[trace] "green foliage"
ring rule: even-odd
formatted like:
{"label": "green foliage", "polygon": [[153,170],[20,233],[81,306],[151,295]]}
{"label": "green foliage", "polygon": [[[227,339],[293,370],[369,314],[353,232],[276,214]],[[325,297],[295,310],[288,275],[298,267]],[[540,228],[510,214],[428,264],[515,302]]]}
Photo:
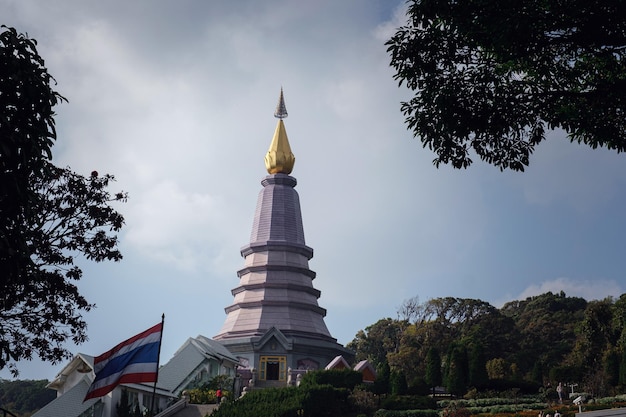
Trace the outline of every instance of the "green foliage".
{"label": "green foliage", "polygon": [[498,393],[506,393],[515,390],[520,393],[526,395],[531,395],[538,392],[538,388],[542,386],[530,381],[522,380],[518,380],[498,379],[492,380],[490,379],[483,387],[482,389],[487,392],[491,391]]}
{"label": "green foliage", "polygon": [[440,413],[441,417],[469,417],[471,413],[469,410],[461,406],[457,403],[451,403]]}
{"label": "green foliage", "polygon": [[448,413],[453,414],[461,409],[463,413],[469,413],[473,415],[478,414],[514,414],[526,410],[544,410],[549,406],[545,401],[541,401],[537,396],[527,396],[518,398],[503,398],[499,397],[493,398],[487,398],[468,400],[448,400],[438,401],[438,405],[445,410],[442,416]]}
{"label": "green foliage", "polygon": [[389,393],[390,389],[390,367],[387,361],[382,363],[377,366],[377,376],[372,388],[372,392],[379,394]]}
{"label": "green foliage", "polygon": [[394,320],[389,318],[385,318],[368,327],[364,330],[360,330],[355,337],[346,347],[356,352],[356,361],[367,360],[376,368],[379,364],[387,362],[387,354],[398,350],[401,335],[408,325],[407,321]]}
{"label": "green foliage", "polygon": [[[215,404],[217,401],[216,389],[195,388],[195,389],[186,390],[190,398],[190,403],[195,404]],[[227,390],[222,389],[222,395],[223,399],[230,399],[232,396],[232,392]]]}
{"label": "green foliage", "polygon": [[81,278],[82,270],[73,262],[77,255],[93,261],[120,260],[122,256],[117,249],[117,237],[113,234],[121,229],[125,219],[110,207],[110,201],[126,201],[126,193],[109,194],[107,187],[114,178],[109,175],[100,176],[95,170],[87,179],[67,168],[58,168],[51,163],[52,147],[56,138],[53,107],[64,99],[50,87],[53,81],[36,49],[36,42],[10,28],[0,29],[0,137],[2,141],[0,157],[0,269],[4,275],[0,285],[3,301],[0,309],[0,369],[7,367],[15,375],[19,374],[14,362],[35,357],[54,363],[72,356],[65,342],[83,343],[86,339],[86,324],[81,315],[93,307],[79,292],[75,282]]}
{"label": "green foliage", "polygon": [[584,312],[583,318],[579,330],[579,334],[574,351],[580,365],[584,367],[588,371],[596,371],[602,366],[601,362],[605,348],[616,343],[616,335],[611,325],[613,316],[612,299],[606,299],[599,301],[593,301],[588,304]]}
{"label": "green foliage", "polygon": [[[389,373],[382,364],[377,370],[379,378],[372,389],[375,393],[393,392],[393,388],[385,392],[385,387],[394,386],[387,383],[387,375],[402,372],[407,376],[408,392],[417,393],[423,384],[430,385],[429,352],[434,348],[447,353],[441,373],[445,384],[454,383],[449,387],[458,395],[464,394],[467,387],[480,387],[484,390],[502,391],[517,389],[522,393],[535,393],[540,387],[555,386],[560,382],[577,382],[596,395],[609,394],[617,387],[619,379],[618,368],[626,369],[623,342],[626,307],[626,293],[617,299],[588,302],[580,297],[568,297],[562,292],[557,294],[549,293],[507,303],[499,310],[482,301],[449,297],[431,300],[411,310],[415,321],[398,334],[396,341],[388,340],[392,334],[385,333],[386,344],[396,347],[396,351],[387,353]],[[372,336],[368,342],[372,345],[383,345]],[[581,358],[589,358],[588,364],[583,364]],[[457,350],[464,346],[465,356]]]}
{"label": "green foliage", "polygon": [[408,129],[436,154],[434,165],[450,163],[454,168],[467,168],[471,163],[470,150],[485,161],[501,169],[524,170],[535,147],[545,139],[545,130],[559,128],[566,132],[570,140],[596,147],[603,146],[620,152],[626,150],[626,43],[624,38],[626,3],[615,0],[589,2],[585,0],[566,0],[558,2],[504,2],[497,0],[409,0],[406,25],[399,28],[387,43],[396,80],[413,92],[413,97],[401,105]]}
{"label": "green foliage", "polygon": [[486,385],[488,381],[488,377],[486,367],[486,363],[483,346],[479,343],[475,343],[472,347],[469,353],[468,385],[472,387],[482,387]]}
{"label": "green foliage", "polygon": [[440,386],[443,380],[442,377],[442,365],[440,356],[439,351],[436,347],[431,347],[428,351],[426,358],[425,382],[433,389],[433,394],[436,386]]}
{"label": "green foliage", "polygon": [[233,380],[230,376],[221,374],[223,375],[217,375],[212,378],[208,383],[204,384],[201,388],[208,390],[212,390],[216,391],[218,389],[222,389],[233,386]]}
{"label": "green foliage", "polygon": [[619,382],[619,372],[620,358],[619,354],[616,349],[607,350],[603,358],[604,373],[605,373],[608,379],[608,384],[612,386],[617,386]]}
{"label": "green foliage", "polygon": [[363,376],[359,372],[349,369],[332,369],[328,370],[320,370],[309,372],[303,375],[301,382],[301,386],[327,385],[327,384],[337,388],[345,388],[352,389],[356,386],[362,383]]}
{"label": "green foliage", "polygon": [[457,343],[450,346],[446,363],[446,375],[445,382],[447,391],[452,394],[457,395],[461,395],[466,392],[468,384],[468,367],[467,352],[465,346],[459,343]]}
{"label": "green foliage", "polygon": [[622,352],[620,363],[619,374],[619,384],[622,385],[626,385],[626,347]]}
{"label": "green foliage", "polygon": [[534,409],[538,404],[546,408],[546,404],[539,395],[527,395],[523,396],[516,396],[479,398],[471,399],[445,400],[441,400],[437,401],[437,406],[442,409],[451,408],[479,408],[497,406],[516,405]]}
{"label": "green foliage", "polygon": [[570,355],[577,339],[576,328],[582,319],[587,303],[584,299],[577,297],[568,297],[562,292],[558,294],[548,292],[537,296],[529,297],[524,300],[506,303],[501,310],[502,314],[511,318],[514,322],[520,336],[516,343],[518,349],[513,354],[509,361],[517,363],[524,374],[535,370],[534,377],[538,383],[544,383],[543,377],[548,377],[549,370],[553,367],[565,365],[564,361]]}
{"label": "green foliage", "polygon": [[489,360],[486,364],[486,368],[488,375],[489,379],[505,379],[508,373],[507,370],[507,364],[505,358],[496,358]]}
{"label": "green foliage", "polygon": [[362,386],[360,387],[356,387],[350,394],[348,398],[350,403],[356,412],[360,415],[370,415],[379,408],[379,396]]}
{"label": "green foliage", "polygon": [[18,415],[30,415],[56,398],[56,391],[46,388],[49,381],[45,380],[20,380],[10,381],[0,379],[0,406]]}
{"label": "green foliage", "polygon": [[432,397],[415,395],[391,395],[385,397],[381,400],[380,407],[387,410],[415,410],[419,409],[424,410],[431,410],[437,408],[437,402]]}
{"label": "green foliage", "polygon": [[335,388],[329,385],[311,385],[307,386],[253,390],[236,401],[225,403],[212,413],[212,417],[225,417],[235,415],[239,417],[310,417],[314,416],[327,417],[336,417],[346,415],[354,411],[348,400],[349,390],[341,388]]}
{"label": "green foliage", "polygon": [[373,417],[439,417],[439,412],[436,410],[423,410],[419,409],[415,410],[391,410],[381,409],[376,411]]}
{"label": "green foliage", "polygon": [[392,370],[390,376],[390,391],[392,395],[405,395],[408,391],[408,387],[407,383],[406,376],[402,370]]}

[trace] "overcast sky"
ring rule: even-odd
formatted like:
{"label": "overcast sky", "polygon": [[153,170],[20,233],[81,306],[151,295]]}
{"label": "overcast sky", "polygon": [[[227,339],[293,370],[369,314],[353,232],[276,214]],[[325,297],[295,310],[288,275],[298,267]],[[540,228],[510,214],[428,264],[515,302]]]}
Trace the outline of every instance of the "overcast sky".
{"label": "overcast sky", "polygon": [[[626,155],[569,143],[561,132],[551,133],[548,141],[539,146],[526,173],[503,172],[479,161],[464,171],[432,166],[434,155],[406,130],[399,103],[410,98],[410,92],[396,85],[384,42],[404,20],[402,0],[228,1],[179,0],[175,1],[0,0],[1,23],[35,38],[48,68],[57,81],[56,89],[70,101],[58,106],[55,162],[88,176],[92,170],[117,176],[110,191],[127,190],[131,200],[114,206],[126,217],[126,227],[120,235],[124,258],[120,263],[86,264],[79,288],[98,307],[87,315],[89,341],[71,350],[97,356],[123,340],[159,322],[162,312],[166,315],[161,362],[166,362],[188,337],[217,335],[226,317],[224,309],[234,301],[230,290],[238,285],[237,270],[244,266],[239,250],[248,243],[261,179],[266,175],[264,160],[277,120],[272,116],[282,87],[289,116],[284,123],[297,161],[291,175],[297,178],[307,244],[315,251],[309,267],[318,273],[313,285],[323,293],[318,303],[328,311],[325,322],[340,344],[349,343],[358,331],[385,317],[394,317],[402,301],[417,296],[420,301],[447,296],[481,299],[499,307],[506,302],[550,291],[593,300],[626,293],[625,219],[622,211],[626,201]],[[63,367],[37,362],[20,363],[21,379],[52,379]]]}

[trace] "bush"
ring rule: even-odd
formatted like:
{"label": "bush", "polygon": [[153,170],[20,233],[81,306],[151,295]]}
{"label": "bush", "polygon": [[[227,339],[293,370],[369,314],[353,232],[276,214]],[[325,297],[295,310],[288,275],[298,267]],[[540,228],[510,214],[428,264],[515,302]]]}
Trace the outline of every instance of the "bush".
{"label": "bush", "polygon": [[533,382],[525,381],[515,381],[499,379],[491,379],[482,386],[480,391],[490,391],[488,390],[499,392],[510,391],[514,389],[518,389],[520,393],[525,394],[536,394],[540,386],[540,385]]}
{"label": "bush", "polygon": [[350,403],[356,412],[362,413],[356,416],[358,417],[362,414],[369,415],[379,408],[379,397],[375,394],[370,391],[361,387],[356,387],[348,397]]}
{"label": "bush", "polygon": [[374,417],[439,417],[439,412],[436,410],[391,410],[379,409],[374,415]]}
{"label": "bush", "polygon": [[214,411],[211,417],[229,417],[233,416],[244,417],[337,417],[355,414],[348,400],[349,390],[335,388],[329,385],[317,385],[313,386],[307,386],[279,388],[270,388],[252,391],[236,401],[227,402]]}
{"label": "bush", "polygon": [[321,370],[305,373],[301,381],[301,386],[314,385],[325,385],[327,384],[337,388],[342,388],[353,389],[362,382],[363,377],[361,373],[348,369],[337,370],[333,369],[331,370]]}
{"label": "bush", "polygon": [[[208,389],[199,389],[195,389],[187,390],[190,399],[189,402],[193,404],[212,404],[217,402],[216,390]],[[232,397],[232,393],[226,390],[222,390],[223,399],[228,399]]]}
{"label": "bush", "polygon": [[393,395],[382,399],[381,402],[381,408],[388,410],[402,410],[435,409],[437,408],[437,402],[433,398],[425,396],[407,396]]}
{"label": "bush", "polygon": [[441,412],[441,417],[470,417],[471,413],[467,408],[460,406],[456,403],[452,403]]}

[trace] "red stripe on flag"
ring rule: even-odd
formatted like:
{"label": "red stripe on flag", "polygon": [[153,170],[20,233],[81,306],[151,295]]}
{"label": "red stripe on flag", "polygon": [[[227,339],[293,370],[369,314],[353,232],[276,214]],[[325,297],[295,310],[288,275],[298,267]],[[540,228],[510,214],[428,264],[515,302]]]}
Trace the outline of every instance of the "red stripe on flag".
{"label": "red stripe on flag", "polygon": [[144,338],[149,335],[153,333],[162,332],[162,323],[159,323],[151,328],[127,340],[120,343],[110,350],[94,358],[94,365],[102,361],[107,359],[112,356],[118,351],[125,346],[131,344],[140,339]]}
{"label": "red stripe on flag", "polygon": [[157,377],[157,373],[136,373],[134,374],[128,374],[124,375],[118,380],[114,383],[97,389],[87,394],[83,401],[93,398],[100,397],[105,395],[112,391],[117,385],[124,383],[134,383],[151,382],[155,382]]}

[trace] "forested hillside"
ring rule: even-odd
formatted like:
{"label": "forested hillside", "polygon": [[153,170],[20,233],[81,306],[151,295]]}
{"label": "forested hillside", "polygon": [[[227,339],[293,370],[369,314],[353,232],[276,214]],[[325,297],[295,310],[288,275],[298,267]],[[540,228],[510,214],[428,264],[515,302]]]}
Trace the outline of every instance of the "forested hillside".
{"label": "forested hillside", "polygon": [[549,292],[520,301],[509,302],[499,309],[482,300],[447,297],[434,299],[420,304],[416,298],[404,302],[399,309],[397,319],[385,318],[358,332],[348,347],[356,351],[357,360],[367,359],[377,367],[383,377],[394,379],[408,391],[424,392],[436,386],[445,386],[450,393],[461,395],[473,390],[517,388],[536,392],[541,389],[556,395],[554,390],[559,381],[565,385],[576,384],[576,391],[584,391],[594,395],[609,395],[626,384],[626,293],[619,297],[590,301],[577,297],[569,297],[564,293],[554,294]]}
{"label": "forested hillside", "polygon": [[45,380],[21,380],[11,381],[0,379],[0,408],[3,408],[21,417],[27,417],[47,404],[56,397],[56,391],[46,388],[49,381]]}

